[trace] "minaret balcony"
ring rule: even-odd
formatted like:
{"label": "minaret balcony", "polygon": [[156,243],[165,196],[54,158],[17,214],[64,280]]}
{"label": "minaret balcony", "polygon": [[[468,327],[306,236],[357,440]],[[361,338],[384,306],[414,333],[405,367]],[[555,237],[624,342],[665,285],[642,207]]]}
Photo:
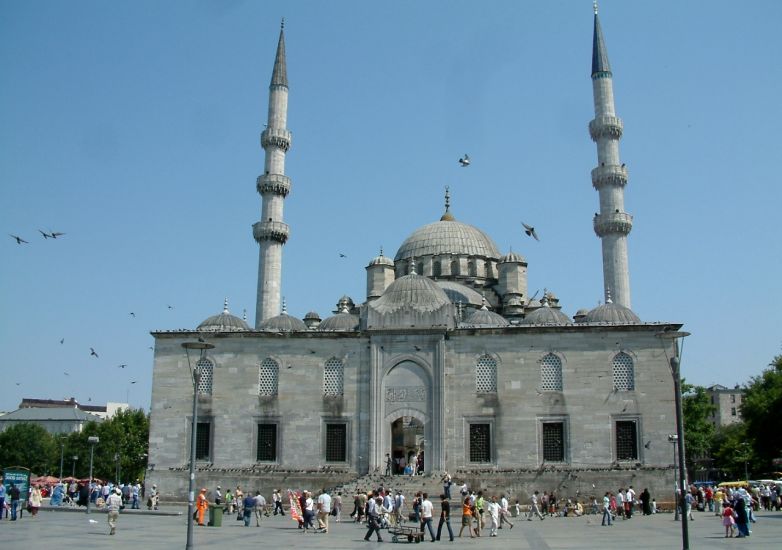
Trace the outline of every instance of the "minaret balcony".
{"label": "minaret balcony", "polygon": [[266,174],[258,177],[256,185],[258,193],[262,195],[266,193],[271,193],[282,196],[284,198],[289,194],[291,187],[291,181],[289,177],[282,174]]}
{"label": "minaret balcony", "polygon": [[609,214],[598,214],[593,219],[593,224],[594,230],[598,237],[603,237],[610,234],[619,234],[626,235],[630,233],[633,223],[633,217],[626,213],[617,212]]}
{"label": "minaret balcony", "polygon": [[601,138],[606,137],[617,139],[621,138],[623,131],[623,123],[621,119],[615,116],[601,115],[603,116],[598,116],[589,123],[589,130],[592,141],[597,141]]}
{"label": "minaret balcony", "polygon": [[262,148],[275,147],[283,150],[283,152],[287,152],[290,147],[292,139],[292,135],[289,130],[282,128],[274,128],[268,127],[261,133],[261,142]]}
{"label": "minaret balcony", "polygon": [[268,221],[266,222],[256,222],[253,226],[253,237],[259,244],[265,241],[275,241],[285,245],[289,235],[289,226],[282,222]]}
{"label": "minaret balcony", "polygon": [[591,172],[592,185],[597,189],[608,185],[612,186],[623,187],[627,184],[628,176],[627,168],[623,165],[607,165],[594,168]]}

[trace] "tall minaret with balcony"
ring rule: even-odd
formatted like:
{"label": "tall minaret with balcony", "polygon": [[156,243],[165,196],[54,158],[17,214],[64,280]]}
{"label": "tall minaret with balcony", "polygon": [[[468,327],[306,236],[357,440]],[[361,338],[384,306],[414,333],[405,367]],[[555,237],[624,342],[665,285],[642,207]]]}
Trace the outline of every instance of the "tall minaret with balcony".
{"label": "tall minaret with balcony", "polygon": [[260,248],[255,328],[258,328],[263,321],[280,313],[282,257],[282,249],[289,236],[289,226],[283,222],[283,205],[291,187],[290,179],[284,175],[286,154],[291,144],[291,134],[287,127],[288,82],[287,78],[283,21],[281,28],[270,87],[267,128],[261,133],[261,145],[265,152],[264,174],[257,178],[257,190],[262,198],[262,209],[261,220],[253,225],[253,235]]}
{"label": "tall minaret with balcony", "polygon": [[627,245],[627,237],[632,228],[632,216],[624,212],[624,188],[627,183],[627,171],[619,156],[619,141],[623,132],[623,121],[616,116],[613,96],[612,75],[595,2],[592,62],[592,75],[595,117],[589,124],[590,137],[597,143],[598,166],[591,173],[593,185],[599,194],[600,210],[595,216],[593,222],[595,232],[602,242],[604,286],[618,304],[630,308],[631,302]]}

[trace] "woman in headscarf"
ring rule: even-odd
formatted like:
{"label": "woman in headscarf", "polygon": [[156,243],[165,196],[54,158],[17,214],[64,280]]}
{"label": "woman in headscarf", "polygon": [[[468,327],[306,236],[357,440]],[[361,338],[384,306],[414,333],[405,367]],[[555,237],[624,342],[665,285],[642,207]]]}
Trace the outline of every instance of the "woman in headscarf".
{"label": "woman in headscarf", "polygon": [[648,488],[644,488],[643,492],[641,493],[640,498],[642,506],[643,515],[652,515],[651,504],[650,506],[651,500],[651,496],[648,490]]}
{"label": "woman in headscarf", "polygon": [[745,500],[739,495],[735,502],[736,522],[736,526],[739,532],[738,537],[740,538],[750,536],[748,524],[749,520]]}

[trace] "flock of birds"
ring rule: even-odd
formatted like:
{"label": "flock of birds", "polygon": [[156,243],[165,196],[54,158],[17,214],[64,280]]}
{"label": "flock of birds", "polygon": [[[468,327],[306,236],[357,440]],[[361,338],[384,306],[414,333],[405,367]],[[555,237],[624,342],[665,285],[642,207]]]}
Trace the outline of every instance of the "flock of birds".
{"label": "flock of birds", "polygon": [[[39,229],[39,233],[43,236],[45,240],[50,238],[55,239],[64,235],[66,233],[49,230],[49,232],[44,231]],[[8,235],[15,240],[17,244],[29,244],[29,242],[21,237],[13,234]]]}

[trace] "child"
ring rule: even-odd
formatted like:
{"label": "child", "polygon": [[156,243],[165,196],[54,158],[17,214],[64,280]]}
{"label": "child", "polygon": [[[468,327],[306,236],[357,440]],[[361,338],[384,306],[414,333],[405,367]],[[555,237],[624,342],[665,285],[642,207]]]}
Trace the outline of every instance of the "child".
{"label": "child", "polygon": [[521,513],[520,504],[518,499],[515,500],[514,508],[514,512],[513,516],[516,517],[520,517]]}
{"label": "child", "polygon": [[651,504],[651,512],[652,514],[656,514],[657,512],[656,500],[654,499],[652,499]]}
{"label": "child", "polygon": [[725,538],[734,537],[734,528],[735,524],[734,513],[733,509],[727,501],[723,502],[722,521],[724,527],[725,525]]}

